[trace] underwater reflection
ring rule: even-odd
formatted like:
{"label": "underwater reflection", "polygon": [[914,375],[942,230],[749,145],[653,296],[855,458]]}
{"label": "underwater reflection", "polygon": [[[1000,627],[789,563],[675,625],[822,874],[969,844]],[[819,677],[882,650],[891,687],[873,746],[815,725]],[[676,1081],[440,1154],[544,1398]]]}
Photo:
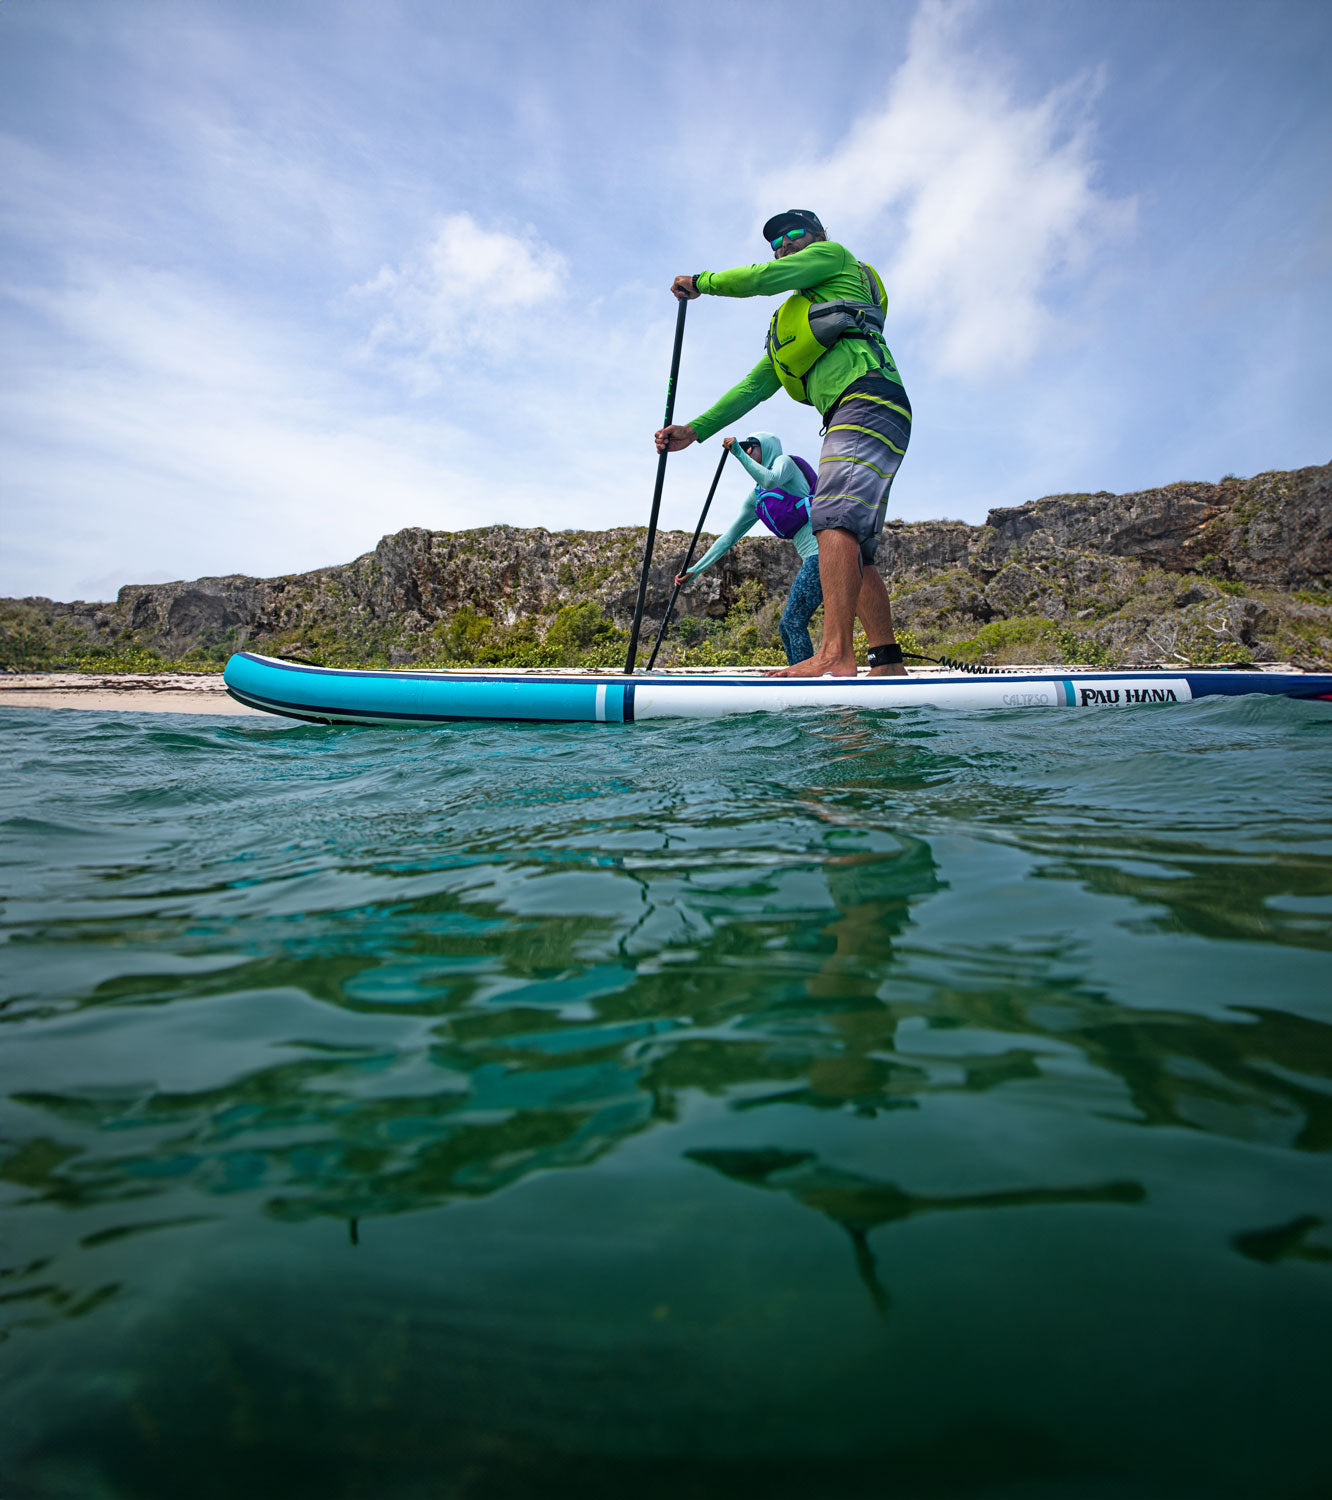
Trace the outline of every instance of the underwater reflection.
{"label": "underwater reflection", "polygon": [[310,730],[140,737],[126,724],[69,759],[78,726],[52,727],[27,750],[32,824],[13,823],[3,933],[14,987],[0,1003],[0,1306],[5,1442],[20,1458],[15,1494],[418,1496],[770,1496],[988,1494],[1312,1496],[1326,1491],[1324,1316],[1332,1293],[1326,1154],[1332,1147],[1332,1039],[1316,963],[1332,941],[1325,742],[1269,719],[1229,749],[1195,713],[1116,720],[860,715],[596,734],[537,729],[414,736]]}
{"label": "underwater reflection", "polygon": [[988,1210],[1035,1206],[1099,1203],[1136,1204],[1147,1198],[1143,1185],[1130,1181],[1114,1181],[1092,1187],[1036,1188],[943,1196],[911,1194],[892,1183],[878,1181],[823,1164],[814,1152],[774,1149],[694,1148],[683,1153],[689,1158],[745,1185],[782,1191],[803,1205],[821,1213],[845,1230],[852,1241],[858,1273],[879,1315],[887,1316],[892,1300],[879,1279],[876,1258],[867,1238],[872,1230],[924,1214],[952,1210]]}
{"label": "underwater reflection", "polygon": [[835,855],[823,864],[829,898],[839,915],[822,926],[823,935],[832,937],[835,946],[816,974],[805,982],[811,999],[875,1000],[893,956],[893,942],[910,924],[912,906],[943,888],[931,847],[925,839],[899,835],[900,852],[889,858],[881,852]]}
{"label": "underwater reflection", "polygon": [[[777,1104],[865,1116],[914,1107],[932,1094],[1042,1087],[1051,1071],[1076,1057],[1087,1076],[1114,1080],[1136,1125],[1178,1128],[1319,1152],[1332,1148],[1332,1029],[1286,1011],[1249,1005],[1232,1017],[1122,1010],[1076,978],[1077,955],[1069,946],[1020,950],[958,938],[945,977],[922,978],[916,956],[897,947],[921,907],[947,888],[929,840],[898,835],[875,849],[829,850],[795,872],[765,867],[726,874],[703,888],[676,873],[634,874],[635,914],[588,929],[560,912],[507,920],[487,891],[441,893],[355,914],[353,963],[336,952],[313,964],[297,922],[292,954],[262,961],[282,991],[250,991],[251,966],[191,977],[168,1005],[169,980],[153,976],[113,989],[125,1033],[138,1025],[146,1048],[180,1045],[160,1030],[168,1021],[253,996],[236,1021],[254,1027],[261,1003],[284,1060],[251,1067],[213,1087],[174,1089],[106,1078],[89,1090],[21,1089],[11,1095],[42,1127],[0,1161],[0,1176],[32,1200],[78,1209],[188,1187],[207,1198],[253,1192],[271,1217],[294,1221],[320,1214],[355,1220],[488,1195],[535,1172],[586,1165],[652,1125],[676,1120],[690,1095],[722,1098],[739,1114]],[[620,928],[640,922],[643,904],[662,910],[695,904],[678,962],[641,964],[626,954]],[[297,974],[323,1005],[283,1016],[276,995],[295,993]],[[370,1018],[364,1044],[331,1027],[349,1013]],[[462,962],[485,964],[458,990],[453,978]]]}

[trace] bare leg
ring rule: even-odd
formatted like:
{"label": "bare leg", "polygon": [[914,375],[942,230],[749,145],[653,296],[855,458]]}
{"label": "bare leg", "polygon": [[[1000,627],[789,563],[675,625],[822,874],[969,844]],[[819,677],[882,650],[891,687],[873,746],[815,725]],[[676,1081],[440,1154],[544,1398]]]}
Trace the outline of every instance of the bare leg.
{"label": "bare leg", "polygon": [[856,665],[852,644],[857,602],[862,590],[860,544],[852,533],[837,528],[818,532],[820,579],[823,593],[824,621],[821,645],[813,657],[782,670],[767,674],[773,676],[855,676]]}
{"label": "bare leg", "polygon": [[[865,631],[871,647],[895,643],[895,639],[890,600],[881,576],[874,565],[867,565],[864,571],[857,606],[857,612]],[[870,675],[906,675],[906,667],[900,663],[870,668]]]}

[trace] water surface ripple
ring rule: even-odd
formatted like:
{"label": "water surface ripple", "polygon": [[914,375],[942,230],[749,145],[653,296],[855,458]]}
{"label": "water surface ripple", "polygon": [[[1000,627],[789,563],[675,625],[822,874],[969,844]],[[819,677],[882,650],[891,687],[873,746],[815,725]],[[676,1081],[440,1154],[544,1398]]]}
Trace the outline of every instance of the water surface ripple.
{"label": "water surface ripple", "polygon": [[7,1497],[588,1497],[1190,1497],[1312,1498],[1330,1491],[1328,1344],[1332,1321],[1332,711],[1282,700],[1219,700],[1091,714],[812,713],[628,726],[453,726],[425,732],[33,710],[0,712],[7,795],[0,852],[4,984],[0,1013],[0,1493]]}

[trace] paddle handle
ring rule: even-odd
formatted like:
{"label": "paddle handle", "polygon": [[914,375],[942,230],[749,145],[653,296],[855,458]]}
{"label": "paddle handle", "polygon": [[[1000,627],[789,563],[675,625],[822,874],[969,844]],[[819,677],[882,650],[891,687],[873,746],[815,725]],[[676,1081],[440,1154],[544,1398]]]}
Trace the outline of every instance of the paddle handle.
{"label": "paddle handle", "polygon": [[[679,570],[681,574],[687,573],[728,456],[728,450],[723,447],[717,467],[684,562]],[[672,614],[681,585],[677,583],[674,587],[647,665],[648,672],[653,669],[658,652],[670,625]]]}
{"label": "paddle handle", "polygon": [[[624,669],[625,675],[633,675],[657,526],[669,448],[660,452],[648,529],[640,571],[639,587]],[[675,395],[688,301],[682,297],[678,301],[677,319],[665,407],[663,427],[671,427],[674,411]]]}

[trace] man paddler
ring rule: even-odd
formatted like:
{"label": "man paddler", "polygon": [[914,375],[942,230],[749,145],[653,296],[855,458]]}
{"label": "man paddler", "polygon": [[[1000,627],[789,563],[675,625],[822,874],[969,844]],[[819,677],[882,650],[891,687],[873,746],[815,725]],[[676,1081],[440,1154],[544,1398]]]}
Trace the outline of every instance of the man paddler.
{"label": "man paddler", "polygon": [[818,217],[810,210],[789,210],[768,220],[762,231],[775,256],[772,262],[675,277],[670,289],[677,298],[692,299],[702,295],[745,297],[791,292],[770,320],[764,356],[745,378],[698,418],[661,429],[654,435],[658,451],[678,451],[734,423],[780,388],[819,411],[826,427],[810,521],[816,537],[824,606],[824,634],[818,653],[773,675],[855,675],[853,632],[857,613],[869,639],[871,672],[904,674],[901,649],[896,643],[888,594],[874,561],[891,485],[909,441],[912,410],[883,334],[887,297],[877,272],[828,238]]}

